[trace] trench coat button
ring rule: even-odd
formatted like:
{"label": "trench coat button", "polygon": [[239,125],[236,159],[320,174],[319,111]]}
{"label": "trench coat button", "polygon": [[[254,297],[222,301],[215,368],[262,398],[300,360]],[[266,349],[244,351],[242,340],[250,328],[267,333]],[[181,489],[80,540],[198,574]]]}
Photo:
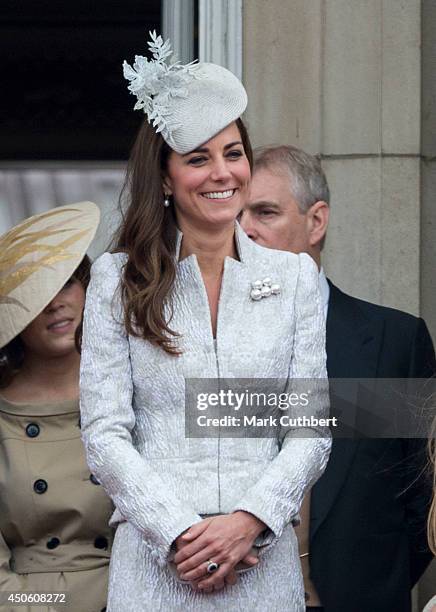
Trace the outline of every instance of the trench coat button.
{"label": "trench coat button", "polygon": [[92,474],[91,473],[89,478],[91,482],[95,485],[100,485],[100,483],[96,477]]}
{"label": "trench coat button", "polygon": [[40,427],[35,423],[29,423],[26,427],[26,435],[30,438],[34,438],[38,436],[40,432]]}
{"label": "trench coat button", "polygon": [[48,487],[48,485],[46,481],[42,479],[37,479],[34,483],[33,487],[34,491],[38,494],[42,494],[46,492]]}
{"label": "trench coat button", "polygon": [[101,536],[100,536],[96,538],[94,542],[94,547],[98,549],[107,549],[108,547],[108,541],[105,537]]}
{"label": "trench coat button", "polygon": [[56,537],[52,537],[47,543],[46,545],[48,549],[52,550],[58,547],[60,543],[60,540]]}

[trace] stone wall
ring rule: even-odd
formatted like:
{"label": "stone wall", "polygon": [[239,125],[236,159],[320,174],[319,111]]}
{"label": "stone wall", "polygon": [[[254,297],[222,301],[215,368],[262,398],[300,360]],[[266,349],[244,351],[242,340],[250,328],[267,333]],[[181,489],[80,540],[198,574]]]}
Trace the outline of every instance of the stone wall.
{"label": "stone wall", "polygon": [[[436,340],[436,7],[434,0],[283,0],[245,0],[243,5],[244,43],[244,79],[249,95],[249,106],[246,116],[254,145],[289,143],[322,156],[332,193],[332,215],[323,261],[328,274],[342,289],[362,298],[424,316]],[[420,609],[436,589],[436,568],[434,563],[420,584],[419,595],[415,592],[415,607]]]}
{"label": "stone wall", "polygon": [[[324,259],[329,275],[344,289],[364,298],[419,314],[422,310],[421,278],[425,267],[421,263],[423,201],[421,195],[421,5],[419,0],[297,0],[285,3],[280,0],[249,0],[244,3],[244,79],[250,98],[247,119],[254,143],[288,142],[322,155],[332,191],[332,218]],[[422,281],[428,285],[429,271]],[[436,336],[436,316],[432,329]]]}

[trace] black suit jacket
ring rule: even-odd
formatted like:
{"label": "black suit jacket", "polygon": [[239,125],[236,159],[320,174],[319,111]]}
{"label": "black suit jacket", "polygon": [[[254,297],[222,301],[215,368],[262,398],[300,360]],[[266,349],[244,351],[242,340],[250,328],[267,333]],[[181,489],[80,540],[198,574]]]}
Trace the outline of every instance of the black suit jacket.
{"label": "black suit jacket", "polygon": [[[407,612],[411,610],[410,590],[432,558],[426,542],[426,521],[431,491],[431,481],[425,470],[425,440],[389,439],[334,439],[330,459],[324,474],[312,489],[310,532],[310,572],[326,612]],[[330,378],[428,378],[436,371],[434,348],[424,321],[403,312],[365,302],[345,294],[331,284],[327,323],[327,367]]]}

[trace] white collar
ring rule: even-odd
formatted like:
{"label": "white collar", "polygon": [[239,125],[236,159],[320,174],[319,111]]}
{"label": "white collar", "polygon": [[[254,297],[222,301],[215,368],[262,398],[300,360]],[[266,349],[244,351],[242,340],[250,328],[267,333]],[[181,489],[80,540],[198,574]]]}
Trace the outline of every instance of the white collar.
{"label": "white collar", "polygon": [[[247,255],[255,248],[255,244],[245,233],[242,229],[238,221],[235,221],[235,242],[237,254],[239,259],[238,263],[243,263],[245,260]],[[177,263],[179,262],[180,252],[183,234],[179,228],[176,228],[176,238],[175,259]]]}
{"label": "white collar", "polygon": [[327,316],[329,298],[330,294],[330,288],[324,271],[322,266],[319,273],[319,286],[321,297],[323,307],[325,316]]}

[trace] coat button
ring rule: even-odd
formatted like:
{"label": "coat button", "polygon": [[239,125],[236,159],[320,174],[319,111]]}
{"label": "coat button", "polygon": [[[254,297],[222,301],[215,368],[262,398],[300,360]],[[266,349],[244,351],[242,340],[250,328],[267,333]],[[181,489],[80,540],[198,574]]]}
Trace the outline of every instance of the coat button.
{"label": "coat button", "polygon": [[101,536],[100,536],[95,539],[94,544],[95,548],[100,549],[107,549],[108,547],[108,541],[105,537]]}
{"label": "coat button", "polygon": [[60,543],[60,540],[56,537],[52,537],[47,543],[46,545],[48,549],[52,550],[58,547]]}
{"label": "coat button", "polygon": [[37,494],[42,494],[46,492],[48,487],[48,485],[46,481],[42,479],[39,479],[34,482],[33,488],[34,490]]}
{"label": "coat button", "polygon": [[35,423],[29,423],[26,427],[26,435],[30,438],[34,438],[38,436],[40,432],[40,427]]}
{"label": "coat button", "polygon": [[92,474],[91,473],[89,478],[92,483],[96,485],[100,485],[100,483],[96,477]]}

